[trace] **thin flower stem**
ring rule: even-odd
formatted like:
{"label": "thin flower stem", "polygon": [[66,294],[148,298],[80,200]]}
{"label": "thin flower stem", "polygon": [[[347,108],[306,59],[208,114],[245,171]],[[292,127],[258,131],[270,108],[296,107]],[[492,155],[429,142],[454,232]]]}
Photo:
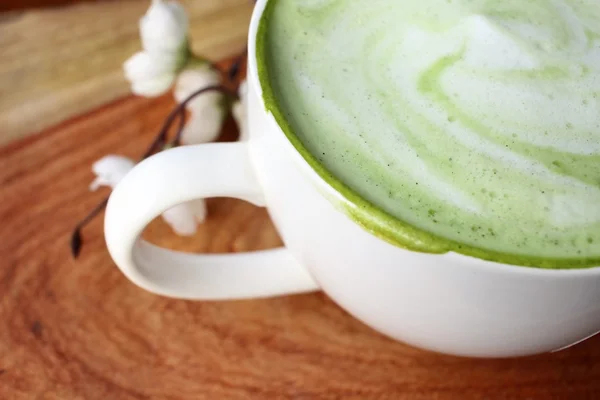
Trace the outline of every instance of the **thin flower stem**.
{"label": "thin flower stem", "polygon": [[186,116],[185,109],[182,109],[179,114],[179,124],[176,131],[176,134],[174,142],[174,146],[179,146],[180,144],[180,138],[183,132],[183,130],[185,126]]}
{"label": "thin flower stem", "polygon": [[[163,126],[154,140],[146,152],[142,156],[140,161],[148,157],[160,148],[166,143],[166,136],[173,121],[179,114],[183,119],[185,116],[185,108],[188,103],[196,97],[204,93],[211,91],[218,91],[237,97],[236,93],[221,85],[213,85],[197,90],[191,94],[174,108],[167,117]],[[174,144],[178,144],[183,128],[183,124],[180,124],[180,128],[173,142]]]}
{"label": "thin flower stem", "polygon": [[86,225],[96,216],[102,211],[108,202],[109,197],[107,197],[101,202],[85,217],[77,224],[71,236],[71,251],[74,258],[77,258],[81,250],[83,243],[81,235],[81,229]]}
{"label": "thin flower stem", "polygon": [[247,54],[247,48],[245,48],[235,60],[229,69],[227,74],[230,81],[232,81],[232,82],[236,80],[239,74],[241,66]]}
{"label": "thin flower stem", "polygon": [[[161,129],[148,148],[142,156],[140,161],[145,159],[157,152],[163,149],[166,142],[166,137],[172,124],[176,117],[180,117],[178,128],[175,137],[171,142],[174,147],[179,145],[184,126],[185,118],[185,108],[188,103],[196,97],[204,93],[212,91],[218,91],[237,99],[237,93],[221,85],[215,85],[200,89],[192,93],[172,110],[167,117]],[[81,230],[103,210],[108,202],[109,197],[106,197],[89,213],[76,225],[71,236],[71,250],[73,258],[77,258],[81,251],[83,244]]]}

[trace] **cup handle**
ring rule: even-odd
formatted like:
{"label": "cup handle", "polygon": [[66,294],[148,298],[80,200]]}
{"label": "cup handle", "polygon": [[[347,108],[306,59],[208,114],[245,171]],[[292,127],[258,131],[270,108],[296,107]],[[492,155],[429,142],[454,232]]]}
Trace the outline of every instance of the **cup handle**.
{"label": "cup handle", "polygon": [[112,192],[106,208],[104,231],[108,249],[114,261],[127,278],[137,285],[151,292],[174,298],[213,300],[255,298],[298,293],[317,290],[318,286],[309,274],[285,248],[233,254],[199,255],[172,251],[155,246],[139,238],[143,230],[157,215],[178,204],[195,199],[219,196],[242,199],[259,206],[264,206],[264,195],[251,165],[247,142],[215,143],[184,146],[161,152],[139,163],[122,179]]}

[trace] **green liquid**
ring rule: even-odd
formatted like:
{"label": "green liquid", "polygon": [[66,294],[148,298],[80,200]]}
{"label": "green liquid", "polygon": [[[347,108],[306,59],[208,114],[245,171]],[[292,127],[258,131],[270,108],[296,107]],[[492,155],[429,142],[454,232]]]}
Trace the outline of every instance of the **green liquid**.
{"label": "green liquid", "polygon": [[416,251],[440,253],[451,251],[511,264],[548,268],[580,268],[600,265],[600,55],[600,1],[449,0],[367,0],[270,0],[260,23],[257,41],[257,58],[265,103],[295,147],[319,174],[345,197],[344,210],[366,229],[392,243]]}

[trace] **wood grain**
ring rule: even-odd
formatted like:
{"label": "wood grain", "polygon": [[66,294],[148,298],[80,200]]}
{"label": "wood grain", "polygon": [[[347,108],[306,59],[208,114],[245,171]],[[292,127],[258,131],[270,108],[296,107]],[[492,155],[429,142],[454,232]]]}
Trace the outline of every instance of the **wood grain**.
{"label": "wood grain", "polygon": [[111,0],[3,0],[0,3],[0,12],[31,9],[32,8],[41,8],[61,6],[74,3],[88,1],[86,2],[95,1],[113,1]]}
{"label": "wood grain", "polygon": [[[152,100],[127,97],[41,133],[0,148],[0,334],[0,399],[77,399],[96,400],[171,399],[534,399],[600,399],[600,338],[594,338],[562,352],[534,357],[506,360],[476,360],[443,356],[423,351],[387,339],[346,314],[322,293],[252,301],[198,302],[174,300],[155,296],[132,285],[113,264],[104,245],[101,217],[84,230],[85,245],[80,259],[74,261],[69,254],[69,236],[73,225],[107,193],[88,193],[91,162],[108,153],[139,157],[159,127],[174,101],[168,96]],[[209,218],[194,238],[178,238],[159,219],[144,233],[147,239],[162,246],[196,252],[234,252],[278,246],[279,239],[264,210],[233,199],[212,199],[209,203]],[[229,121],[223,140],[235,139],[234,125]]]}
{"label": "wood grain", "polygon": [[[122,64],[128,57],[141,48],[138,30],[138,21],[149,5],[149,0],[110,1],[86,2],[60,7],[0,14],[0,140],[0,144],[36,132],[105,104],[129,93],[129,87],[123,75]],[[190,18],[190,40],[193,51],[212,60],[219,60],[244,50],[249,20],[253,3],[248,0],[181,0]]]}

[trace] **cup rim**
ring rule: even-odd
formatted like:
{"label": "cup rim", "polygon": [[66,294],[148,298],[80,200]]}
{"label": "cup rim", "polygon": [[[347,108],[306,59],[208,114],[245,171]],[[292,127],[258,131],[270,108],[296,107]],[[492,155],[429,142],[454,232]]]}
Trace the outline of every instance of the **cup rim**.
{"label": "cup rim", "polygon": [[[285,138],[284,142],[298,165],[323,189],[327,192],[327,198],[330,202],[334,199],[356,211],[360,206],[357,201],[368,203],[368,202],[338,179],[332,175],[321,166],[324,172],[348,191],[354,194],[357,199],[351,199],[322,176],[319,170],[304,157],[296,146],[301,146],[306,153],[311,155],[302,143],[293,143],[274,116],[267,108],[264,97],[263,88],[258,73],[256,39],[259,32],[259,27],[265,8],[270,0],[256,0],[252,14],[247,38],[248,64],[248,74],[247,79],[251,80],[252,86],[257,92],[260,104],[270,124]],[[454,258],[458,257],[462,260],[476,263],[480,269],[482,264],[495,268],[509,269],[515,272],[526,274],[539,274],[561,276],[569,276],[600,274],[600,265],[562,268],[560,267],[548,268],[537,266],[533,263],[529,264],[515,264],[487,259],[471,254],[459,252],[450,249],[436,253],[407,249],[405,250],[433,256]],[[378,239],[383,240],[398,248],[406,249],[398,243],[390,240],[384,236],[375,234]],[[376,206],[372,205],[374,210],[384,214],[389,218],[395,218]],[[347,217],[362,228],[366,227],[346,212]],[[486,251],[482,249],[480,253],[499,254],[492,251]],[[366,216],[373,210],[362,211]],[[535,260],[536,257],[523,257],[529,260]],[[394,227],[387,227],[386,231],[391,231]],[[365,229],[372,234],[371,230]],[[434,234],[430,236],[437,238]],[[426,232],[417,228],[420,231]]]}

